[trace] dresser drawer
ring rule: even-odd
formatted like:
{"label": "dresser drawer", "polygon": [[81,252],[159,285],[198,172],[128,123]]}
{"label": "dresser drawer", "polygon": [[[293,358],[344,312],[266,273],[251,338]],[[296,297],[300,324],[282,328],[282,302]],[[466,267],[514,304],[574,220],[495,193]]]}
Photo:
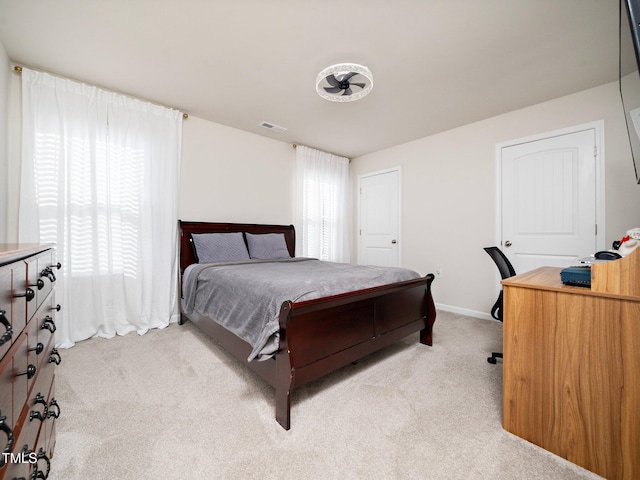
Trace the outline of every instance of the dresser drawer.
{"label": "dresser drawer", "polygon": [[55,318],[56,309],[54,306],[55,297],[53,293],[51,293],[35,314],[32,320],[32,323],[36,324],[37,336],[38,342],[43,344],[44,346],[48,345],[55,336],[55,333],[57,329]]}
{"label": "dresser drawer", "polygon": [[16,262],[15,264],[7,265],[0,268],[0,310],[3,312],[0,318],[1,323],[0,330],[0,353],[3,357],[6,353],[10,344],[16,339],[18,334],[24,329],[26,322],[26,309],[27,299],[31,297],[31,293],[27,292],[26,281],[26,265],[22,262]]}
{"label": "dresser drawer", "polygon": [[23,428],[16,438],[14,444],[12,454],[4,468],[0,472],[0,480],[28,479],[39,478],[46,478],[43,476],[37,477],[36,469],[41,462],[42,464],[42,469],[46,468],[46,463],[37,461],[37,437],[28,429]]}
{"label": "dresser drawer", "polygon": [[28,363],[35,365],[39,371],[42,360],[46,355],[45,348],[45,344],[38,341],[38,322],[31,321],[27,326],[25,330],[27,337],[27,341]]}
{"label": "dresser drawer", "polygon": [[[47,428],[51,422],[49,419],[49,409],[51,385],[53,381],[53,375],[44,375],[42,371],[38,376],[35,384],[29,395],[29,398],[21,415],[19,434],[29,441],[30,446],[36,445],[36,440],[41,436],[45,437]],[[57,414],[59,410],[51,409]]]}
{"label": "dresser drawer", "polygon": [[53,288],[56,278],[57,267],[53,263],[53,250],[48,250],[40,254],[29,258],[25,260],[27,273],[27,285],[35,295],[35,299],[27,303],[27,319],[30,319],[35,312],[45,300]]}
{"label": "dresser drawer", "polygon": [[[17,443],[20,430],[20,423],[19,418],[22,408],[19,402],[16,402],[14,397],[16,380],[15,372],[22,367],[22,362],[16,359],[17,355],[17,350],[24,347],[25,334],[21,333],[15,340],[6,355],[0,362],[0,447],[4,454],[5,449],[9,452],[15,452],[17,448]],[[0,460],[0,480],[4,478],[8,470],[15,470],[9,459],[2,457]],[[18,393],[23,392],[27,385],[22,382],[18,382],[21,387]]]}
{"label": "dresser drawer", "polygon": [[30,401],[33,401],[38,393],[47,399],[47,405],[56,366],[61,362],[61,358],[55,347],[53,337],[38,357],[37,372],[37,378],[30,392]]}
{"label": "dresser drawer", "polygon": [[0,430],[0,449],[4,450],[8,437],[7,427],[13,432],[17,419],[13,414],[13,358],[10,356],[5,356],[0,362],[0,417],[3,418]]}
{"label": "dresser drawer", "polygon": [[[49,335],[43,335],[38,331],[39,327],[38,322],[31,321],[25,330],[27,337],[28,365],[32,365],[36,367],[36,377],[30,380],[29,389],[31,392],[40,387],[41,393],[46,394],[49,390],[49,383],[53,376],[53,367],[61,362],[60,356],[55,348],[55,342],[53,336]],[[42,385],[42,381],[46,381],[46,386]]]}
{"label": "dresser drawer", "polygon": [[[0,267],[0,358],[4,357],[10,347],[13,340],[13,329],[11,299],[12,269],[8,266]],[[17,330],[16,334],[20,332]]]}
{"label": "dresser drawer", "polygon": [[42,445],[45,452],[48,458],[52,458],[56,439],[56,422],[61,414],[61,408],[55,396],[55,383],[52,378],[48,401],[48,416],[42,428],[40,435],[44,435],[44,444],[41,437],[38,443]]}
{"label": "dresser drawer", "polygon": [[12,322],[15,335],[21,332],[24,328],[26,324],[27,314],[27,304],[35,306],[35,291],[27,287],[27,275],[26,264],[22,262],[17,262],[13,264],[12,273],[12,288],[10,292],[12,311]]}
{"label": "dresser drawer", "polygon": [[[13,381],[13,410],[14,420],[18,418],[27,399],[27,395],[29,390],[29,386],[34,382],[37,371],[37,367],[33,364],[29,364],[28,359],[28,343],[26,333],[22,332],[18,338],[16,339],[12,348],[13,353],[13,367],[12,371]],[[19,429],[19,424],[15,426]]]}

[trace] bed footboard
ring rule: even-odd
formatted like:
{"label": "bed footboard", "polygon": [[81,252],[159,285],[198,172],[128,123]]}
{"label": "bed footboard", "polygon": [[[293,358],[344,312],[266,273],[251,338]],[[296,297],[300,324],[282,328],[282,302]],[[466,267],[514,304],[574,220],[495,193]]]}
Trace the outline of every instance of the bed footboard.
{"label": "bed footboard", "polygon": [[280,312],[280,344],[276,359],[276,420],[286,429],[290,429],[290,395],[292,390],[366,356],[411,334],[420,331],[420,343],[432,345],[432,331],[436,316],[435,306],[431,293],[431,285],[435,275],[429,274],[423,278],[300,303],[284,302]]}

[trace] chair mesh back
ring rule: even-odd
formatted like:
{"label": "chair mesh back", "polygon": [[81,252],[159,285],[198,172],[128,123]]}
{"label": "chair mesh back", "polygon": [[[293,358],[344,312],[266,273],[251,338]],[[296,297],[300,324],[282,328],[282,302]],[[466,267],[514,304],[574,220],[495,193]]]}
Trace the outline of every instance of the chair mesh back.
{"label": "chair mesh back", "polygon": [[483,248],[491,257],[494,261],[501,275],[502,279],[505,279],[516,275],[514,268],[507,258],[499,248],[495,246]]}

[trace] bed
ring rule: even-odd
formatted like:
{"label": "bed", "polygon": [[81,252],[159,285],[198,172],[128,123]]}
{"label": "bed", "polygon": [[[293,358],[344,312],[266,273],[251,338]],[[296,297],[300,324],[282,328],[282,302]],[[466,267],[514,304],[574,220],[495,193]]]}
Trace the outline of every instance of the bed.
{"label": "bed", "polygon": [[[420,344],[431,345],[436,312],[431,290],[434,274],[314,298],[296,293],[279,304],[275,317],[274,335],[270,335],[273,348],[262,347],[267,353],[261,352],[251,338],[233,331],[214,314],[194,306],[193,294],[203,296],[206,275],[237,275],[235,264],[206,264],[207,260],[199,261],[193,238],[206,238],[206,234],[232,234],[225,237],[241,234],[246,244],[251,238],[263,239],[274,237],[282,241],[288,258],[278,261],[252,259],[246,262],[239,262],[241,268],[275,268],[292,269],[294,264],[310,268],[316,259],[295,258],[295,231],[293,225],[275,225],[180,221],[180,266],[182,301],[180,324],[190,321],[222,347],[275,388],[275,415],[277,422],[288,431],[291,425],[290,407],[292,390],[356,361],[409,335],[418,332]],[[250,306],[258,308],[253,300],[233,302],[232,308]],[[261,274],[251,274],[253,280]]]}

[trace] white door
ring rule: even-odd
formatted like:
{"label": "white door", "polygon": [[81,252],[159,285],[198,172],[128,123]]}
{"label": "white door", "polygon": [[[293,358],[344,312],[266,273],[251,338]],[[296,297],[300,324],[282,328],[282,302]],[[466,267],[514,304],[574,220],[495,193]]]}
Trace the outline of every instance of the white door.
{"label": "white door", "polygon": [[400,266],[399,245],[400,174],[398,169],[369,174],[359,177],[359,230],[358,263],[366,265],[391,266]]}
{"label": "white door", "polygon": [[577,259],[593,253],[597,250],[596,187],[596,129],[586,129],[581,131],[559,135],[506,147],[501,151],[502,227],[502,248],[518,274],[541,266],[567,266],[573,264]]}

